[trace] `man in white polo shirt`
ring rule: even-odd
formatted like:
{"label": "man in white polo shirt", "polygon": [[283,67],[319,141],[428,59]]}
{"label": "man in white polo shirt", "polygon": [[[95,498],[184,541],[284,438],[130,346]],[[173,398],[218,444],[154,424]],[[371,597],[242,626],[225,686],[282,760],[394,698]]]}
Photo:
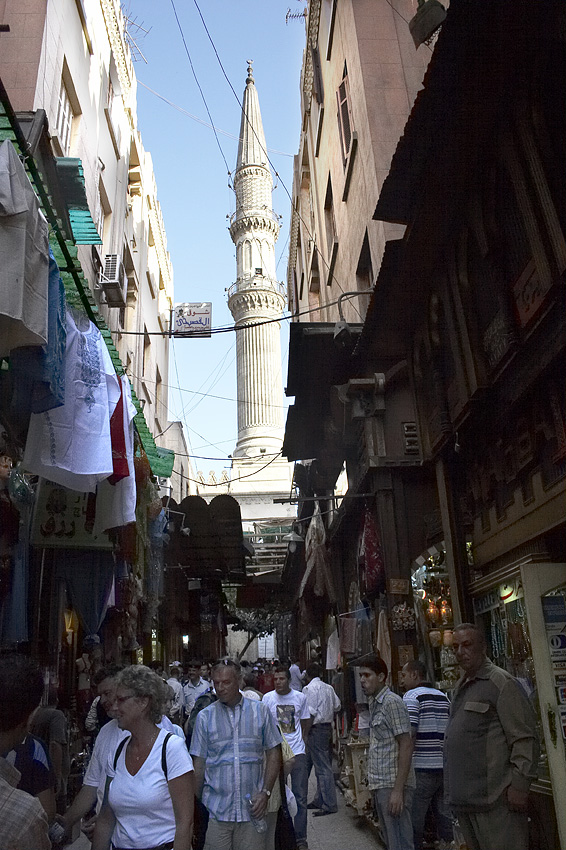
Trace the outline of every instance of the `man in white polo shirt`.
{"label": "man in white polo shirt", "polygon": [[277,665],[273,672],[275,689],[264,695],[263,702],[268,708],[293,752],[295,757],[291,775],[292,790],[297,802],[297,814],[294,819],[296,846],[302,850],[307,849],[307,804],[308,782],[307,757],[305,750],[305,740],[312,722],[305,695],[290,687],[290,671],[285,665]]}
{"label": "man in white polo shirt", "polygon": [[311,767],[314,766],[317,782],[317,790],[314,801],[306,808],[315,808],[314,817],[329,815],[337,812],[338,808],[335,784],[331,759],[332,727],[334,716],[341,708],[340,700],[331,685],[324,683],[321,679],[321,667],[316,663],[310,663],[306,669],[306,684],[303,690],[312,718],[312,724],[307,737],[307,771],[310,776]]}

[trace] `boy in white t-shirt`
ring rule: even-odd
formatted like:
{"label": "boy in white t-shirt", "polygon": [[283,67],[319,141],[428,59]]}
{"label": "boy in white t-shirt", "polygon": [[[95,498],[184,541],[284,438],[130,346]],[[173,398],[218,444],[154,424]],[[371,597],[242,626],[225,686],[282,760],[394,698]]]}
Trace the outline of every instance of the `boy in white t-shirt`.
{"label": "boy in white t-shirt", "polygon": [[288,668],[283,665],[279,665],[274,668],[274,680],[275,690],[267,692],[263,698],[263,703],[268,707],[295,756],[294,763],[291,773],[292,790],[297,802],[298,811],[294,819],[294,825],[296,837],[296,847],[304,850],[307,846],[307,803],[308,781],[307,758],[305,752],[305,739],[312,724],[312,720],[307,703],[306,696],[290,687],[290,673]]}

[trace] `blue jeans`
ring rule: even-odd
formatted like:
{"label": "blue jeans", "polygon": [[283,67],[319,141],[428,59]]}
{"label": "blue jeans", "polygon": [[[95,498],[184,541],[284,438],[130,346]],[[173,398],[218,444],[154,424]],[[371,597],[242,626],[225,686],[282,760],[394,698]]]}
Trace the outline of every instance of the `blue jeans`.
{"label": "blue jeans", "polygon": [[294,765],[290,773],[292,790],[297,802],[298,811],[294,819],[294,827],[297,844],[306,843],[307,837],[307,817],[308,771],[307,758],[306,754],[295,755]]}
{"label": "blue jeans", "polygon": [[337,812],[337,802],[336,789],[330,755],[330,745],[332,738],[332,723],[312,725],[308,735],[307,748],[307,776],[310,775],[311,768],[314,766],[317,782],[317,800],[323,810]]}
{"label": "blue jeans", "polygon": [[411,817],[414,789],[405,787],[404,794],[404,807],[398,818],[388,814],[388,803],[392,788],[383,788],[372,791],[374,806],[377,811],[381,825],[385,834],[385,842],[388,850],[414,850],[413,837],[413,831]]}
{"label": "blue jeans", "polygon": [[437,838],[446,841],[453,841],[452,821],[444,804],[443,769],[431,770],[424,770],[416,769],[415,773],[416,777],[416,787],[413,801],[412,814],[413,829],[415,850],[422,850],[423,836],[426,816],[428,809],[432,806],[437,827]]}

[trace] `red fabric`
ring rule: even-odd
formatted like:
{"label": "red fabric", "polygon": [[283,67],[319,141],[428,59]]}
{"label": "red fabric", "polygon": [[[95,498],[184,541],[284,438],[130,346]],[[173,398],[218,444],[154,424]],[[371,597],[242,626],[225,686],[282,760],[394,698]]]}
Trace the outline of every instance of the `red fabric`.
{"label": "red fabric", "polygon": [[363,528],[360,543],[359,559],[363,568],[361,578],[363,591],[367,594],[385,591],[385,571],[378,528],[373,514],[367,506],[365,511]]}
{"label": "red fabric", "polygon": [[114,485],[119,481],[129,476],[129,469],[126,448],[126,440],[124,428],[124,389],[121,385],[121,394],[110,420],[110,430],[113,464],[113,473],[108,479],[109,483]]}

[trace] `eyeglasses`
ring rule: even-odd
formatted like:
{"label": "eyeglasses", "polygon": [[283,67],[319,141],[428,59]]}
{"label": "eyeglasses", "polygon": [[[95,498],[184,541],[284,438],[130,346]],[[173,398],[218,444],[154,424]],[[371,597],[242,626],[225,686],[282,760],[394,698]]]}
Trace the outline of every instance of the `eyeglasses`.
{"label": "eyeglasses", "polygon": [[125,696],[119,696],[121,697],[116,696],[113,701],[119,705],[121,705],[126,701],[136,697],[135,693]]}

